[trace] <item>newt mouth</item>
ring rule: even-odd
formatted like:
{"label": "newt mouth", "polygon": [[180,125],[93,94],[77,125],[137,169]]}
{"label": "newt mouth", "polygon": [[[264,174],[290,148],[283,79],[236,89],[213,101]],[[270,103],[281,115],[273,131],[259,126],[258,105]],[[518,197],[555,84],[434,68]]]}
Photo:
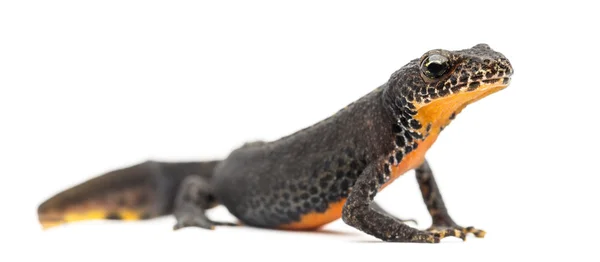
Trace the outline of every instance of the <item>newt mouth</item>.
{"label": "newt mouth", "polygon": [[479,99],[497,91],[499,91],[505,88],[510,84],[511,78],[509,77],[503,77],[501,78],[495,78],[484,80],[481,81],[476,88],[472,88],[470,84],[468,88],[467,88],[466,92],[484,93],[484,95],[480,97],[479,98]]}
{"label": "newt mouth", "polygon": [[[476,91],[480,91],[484,89],[488,89],[495,86],[502,86],[506,87],[510,84],[511,78],[509,77],[501,77],[497,78],[494,78],[476,81],[469,82],[462,84],[457,85],[457,86],[461,91],[455,93],[458,93],[464,91],[471,92]],[[464,87],[467,87],[467,89],[463,91]]]}
{"label": "newt mouth", "polygon": [[498,84],[507,85],[510,83],[511,78],[509,77],[503,77],[499,78],[494,78],[483,80],[481,82],[482,85]]}
{"label": "newt mouth", "polygon": [[490,95],[499,91],[505,88],[510,84],[511,78],[509,77],[504,77],[500,78],[495,78],[483,80],[474,89],[470,84],[466,91],[461,94],[456,94],[457,98],[449,98],[454,101],[458,104],[462,104],[459,110],[470,104]]}

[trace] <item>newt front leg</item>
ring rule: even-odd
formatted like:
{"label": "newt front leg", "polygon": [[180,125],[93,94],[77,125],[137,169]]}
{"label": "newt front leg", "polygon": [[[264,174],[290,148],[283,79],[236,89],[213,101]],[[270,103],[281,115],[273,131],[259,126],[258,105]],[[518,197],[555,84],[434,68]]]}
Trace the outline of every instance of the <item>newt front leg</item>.
{"label": "newt front leg", "polygon": [[378,161],[378,163],[371,164],[364,170],[357,180],[344,206],[342,213],[342,218],[345,223],[384,241],[397,242],[434,243],[439,243],[441,238],[452,236],[463,238],[464,234],[461,230],[448,229],[437,232],[422,231],[409,226],[397,219],[381,213],[374,209],[371,205],[373,199],[382,185],[379,181],[378,177],[383,171],[383,165],[384,161]]}
{"label": "newt front leg", "polygon": [[449,214],[446,208],[441,194],[427,160],[425,160],[415,171],[416,177],[425,203],[432,219],[432,226],[426,230],[432,232],[443,232],[449,229],[456,229],[461,231],[465,235],[472,232],[476,237],[481,238],[485,237],[485,231],[473,228],[474,227],[462,227],[456,224]]}

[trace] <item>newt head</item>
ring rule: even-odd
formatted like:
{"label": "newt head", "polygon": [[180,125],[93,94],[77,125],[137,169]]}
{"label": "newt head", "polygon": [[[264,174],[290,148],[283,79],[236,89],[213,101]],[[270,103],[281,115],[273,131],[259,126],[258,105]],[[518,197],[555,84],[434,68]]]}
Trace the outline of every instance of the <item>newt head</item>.
{"label": "newt head", "polygon": [[493,50],[487,44],[479,44],[469,49],[454,51],[439,49],[428,51],[418,59],[413,60],[392,75],[388,83],[388,87],[385,91],[385,98],[401,126],[425,136],[431,132],[438,133],[453,120],[456,115],[468,105],[480,99],[505,88],[509,85],[513,69],[508,59],[502,54]]}

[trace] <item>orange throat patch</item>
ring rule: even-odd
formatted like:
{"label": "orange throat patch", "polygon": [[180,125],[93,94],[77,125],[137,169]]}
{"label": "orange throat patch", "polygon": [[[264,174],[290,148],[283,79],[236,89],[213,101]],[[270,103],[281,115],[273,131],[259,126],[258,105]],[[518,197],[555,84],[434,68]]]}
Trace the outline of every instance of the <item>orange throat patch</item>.
{"label": "orange throat patch", "polygon": [[464,91],[441,98],[435,100],[429,103],[414,104],[418,113],[413,117],[422,124],[422,127],[417,131],[422,134],[427,134],[426,138],[416,142],[418,145],[417,149],[406,155],[398,165],[392,167],[390,180],[383,185],[380,190],[405,173],[420,166],[425,161],[425,154],[437,139],[441,130],[449,124],[458,113],[459,113],[468,105],[491,94],[506,88],[508,85],[503,83],[503,79],[500,79],[494,83],[481,85],[478,89],[471,91]]}

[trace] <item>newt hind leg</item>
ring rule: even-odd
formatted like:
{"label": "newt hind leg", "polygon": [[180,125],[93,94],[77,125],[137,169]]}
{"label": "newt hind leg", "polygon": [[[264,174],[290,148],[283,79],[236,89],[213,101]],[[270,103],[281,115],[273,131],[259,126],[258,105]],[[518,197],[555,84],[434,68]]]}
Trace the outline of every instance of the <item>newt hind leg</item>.
{"label": "newt hind leg", "polygon": [[449,230],[460,230],[464,236],[471,233],[476,237],[481,238],[485,236],[486,232],[482,230],[471,227],[463,227],[456,224],[449,214],[447,210],[431,169],[426,159],[415,171],[416,177],[425,203],[432,219],[432,225],[426,230],[430,232],[445,232]]}
{"label": "newt hind leg", "polygon": [[182,183],[175,201],[175,205],[174,214],[177,222],[174,226],[175,230],[187,227],[198,227],[208,229],[214,229],[215,226],[233,226],[237,225],[233,223],[212,221],[205,214],[206,210],[216,206],[217,204],[208,181],[204,178],[199,176],[188,176]]}

